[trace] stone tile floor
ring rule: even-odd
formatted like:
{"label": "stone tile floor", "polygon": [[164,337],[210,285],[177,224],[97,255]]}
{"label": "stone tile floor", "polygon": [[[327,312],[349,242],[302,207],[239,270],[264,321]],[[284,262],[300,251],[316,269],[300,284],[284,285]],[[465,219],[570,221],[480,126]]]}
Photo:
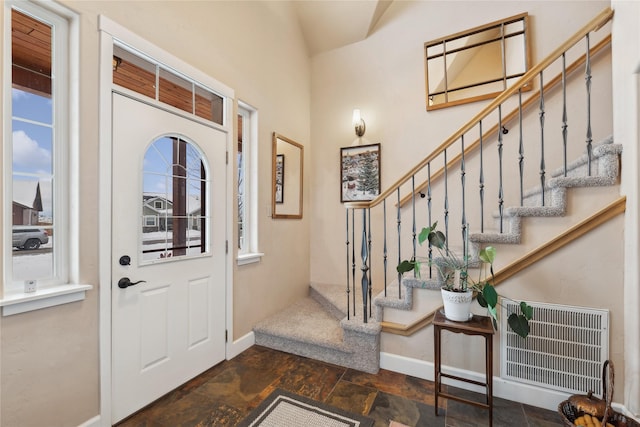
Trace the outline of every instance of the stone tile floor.
{"label": "stone tile floor", "polygon": [[[384,370],[373,375],[258,346],[254,346],[231,360],[225,361],[164,396],[147,407],[120,423],[119,427],[234,426],[276,388],[281,388],[351,412],[367,415],[375,420],[375,427],[401,426],[418,427],[466,427],[489,426],[488,410],[441,398],[438,417],[434,412],[434,382]],[[558,413],[499,398],[494,398],[494,427],[560,427],[564,425]],[[477,397],[481,395],[463,390],[455,390],[466,397]]]}

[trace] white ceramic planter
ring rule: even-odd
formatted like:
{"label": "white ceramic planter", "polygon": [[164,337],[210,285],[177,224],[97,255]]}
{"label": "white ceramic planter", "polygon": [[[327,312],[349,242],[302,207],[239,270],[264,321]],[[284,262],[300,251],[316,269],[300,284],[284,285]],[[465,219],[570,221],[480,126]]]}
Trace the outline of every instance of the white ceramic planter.
{"label": "white ceramic planter", "polygon": [[442,287],[441,292],[444,305],[444,313],[446,318],[454,321],[465,322],[470,320],[471,316],[470,308],[473,297],[473,293],[470,289],[465,292],[456,292],[447,290]]}

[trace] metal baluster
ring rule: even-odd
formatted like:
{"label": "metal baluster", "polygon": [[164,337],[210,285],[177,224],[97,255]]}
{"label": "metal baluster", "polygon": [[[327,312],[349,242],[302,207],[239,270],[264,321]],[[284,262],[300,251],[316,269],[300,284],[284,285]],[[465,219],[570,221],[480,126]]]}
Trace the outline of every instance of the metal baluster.
{"label": "metal baluster", "polygon": [[461,218],[462,226],[463,254],[466,255],[466,246],[465,234],[467,230],[466,217],[466,208],[465,206],[466,202],[465,197],[465,178],[466,173],[465,168],[465,152],[464,135],[461,135],[461,161],[460,166],[461,180],[462,202],[462,220]]}
{"label": "metal baluster", "polygon": [[354,317],[356,314],[356,294],[355,290],[356,276],[356,272],[355,249],[355,209],[352,209],[352,237],[351,241],[353,242],[352,247],[352,283],[353,293],[352,297],[353,311]]}
{"label": "metal baluster", "polygon": [[[401,261],[401,213],[400,192],[400,188],[397,188],[397,224],[398,246],[398,266]],[[402,278],[400,273],[398,273],[398,298],[401,298],[401,278]]]}
{"label": "metal baluster", "polygon": [[[499,130],[498,135],[499,178],[498,205],[499,213],[500,233],[503,233],[504,207],[504,197],[503,174],[503,132]],[[499,129],[502,129],[502,121],[501,104],[498,107],[498,115]]]}
{"label": "metal baluster", "polygon": [[[416,260],[416,253],[417,249],[416,244],[416,221],[415,198],[415,175],[411,177],[412,195],[412,237],[413,259]],[[414,278],[417,274],[414,269]]]}
{"label": "metal baluster", "polygon": [[347,284],[346,288],[347,302],[347,320],[351,319],[350,318],[350,286],[349,263],[349,247],[350,243],[349,238],[349,211],[347,208],[346,213],[346,267]]}
{"label": "metal baluster", "polygon": [[[427,171],[428,175],[427,184],[427,199],[428,221],[429,228],[432,224],[432,203],[431,180],[431,166],[430,161],[427,165]],[[429,264],[429,278],[432,278],[432,259],[433,251],[431,245],[429,244],[428,254]]]}
{"label": "metal baluster", "polygon": [[562,55],[562,86],[563,102],[562,125],[563,149],[563,174],[566,178],[567,174],[567,139],[568,135],[567,114],[566,89],[566,55],[564,52]]}
{"label": "metal baluster", "polygon": [[386,221],[387,223],[386,215],[387,217],[386,210],[386,198],[383,201],[383,231],[384,235],[383,254],[384,278],[384,296],[387,297],[387,271],[388,263],[387,234],[387,228]]}
{"label": "metal baluster", "polygon": [[592,76],[591,71],[590,44],[590,38],[588,33],[586,36],[586,65],[585,74],[587,98],[587,132],[586,136],[587,154],[588,176],[591,176],[592,172],[592,140],[591,117],[591,80]]}
{"label": "metal baluster", "polygon": [[519,156],[520,190],[520,206],[524,206],[524,184],[523,180],[524,170],[524,146],[523,142],[522,115],[522,89],[519,89],[518,94],[518,106],[519,128]]}
{"label": "metal baluster", "polygon": [[485,185],[484,180],[483,150],[483,134],[482,119],[479,122],[479,131],[480,135],[479,142],[479,159],[480,163],[479,182],[480,211],[480,232],[483,233],[484,231],[484,189]]}
{"label": "metal baluster", "polygon": [[367,299],[369,283],[368,274],[368,259],[369,255],[367,243],[367,209],[362,209],[363,214],[362,218],[363,224],[361,251],[361,257],[362,265],[361,269],[362,273],[361,286],[363,302],[363,322],[367,323],[368,319],[367,312]]}
{"label": "metal baluster", "polygon": [[448,179],[447,156],[447,151],[446,148],[443,152],[444,156],[444,187],[445,191],[444,200],[444,217],[445,227],[446,245],[448,248],[448,238],[449,234],[448,229],[448,225],[449,219],[448,215],[449,209],[448,211],[449,206],[448,199]]}
{"label": "metal baluster", "polygon": [[[369,317],[372,313],[372,308],[371,304],[372,300],[372,262],[373,258],[372,255],[369,259],[368,268],[369,266],[368,273],[368,290],[369,300],[368,298],[369,304]],[[371,213],[370,208],[367,209],[368,219],[368,253],[371,254],[372,252],[372,241],[371,218]]]}
{"label": "metal baluster", "polygon": [[544,141],[544,127],[545,115],[544,92],[543,73],[541,70],[540,75],[540,103],[539,110],[540,124],[541,146],[540,174],[541,190],[541,206],[545,206],[545,168]]}

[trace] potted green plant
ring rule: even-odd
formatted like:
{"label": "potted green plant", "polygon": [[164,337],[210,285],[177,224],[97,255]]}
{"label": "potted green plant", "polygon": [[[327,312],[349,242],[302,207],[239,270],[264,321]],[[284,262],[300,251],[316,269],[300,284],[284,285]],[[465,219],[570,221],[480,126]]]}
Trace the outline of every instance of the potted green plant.
{"label": "potted green plant", "polygon": [[[423,228],[418,236],[418,241],[421,246],[425,241],[438,250],[438,255],[427,260],[428,264],[436,267],[442,280],[442,287],[443,301],[445,305],[445,316],[451,320],[458,321],[467,321],[471,318],[470,311],[470,305],[475,292],[479,304],[487,309],[496,330],[498,317],[497,308],[501,302],[501,298],[514,301],[503,296],[499,296],[493,285],[495,279],[493,265],[496,255],[496,249],[492,246],[483,247],[477,256],[482,265],[477,281],[473,281],[468,274],[469,260],[467,256],[459,257],[449,249],[445,234],[436,229],[437,222],[431,226]],[[508,325],[515,333],[524,338],[529,334],[529,322],[533,315],[533,308],[523,301],[519,303],[519,313],[509,312]],[[402,274],[413,270],[418,278],[420,274],[420,266],[424,263],[414,258],[410,260],[403,260],[397,267],[397,271]],[[489,265],[490,279],[486,275],[486,269]],[[457,305],[462,305],[462,308],[452,308]]]}

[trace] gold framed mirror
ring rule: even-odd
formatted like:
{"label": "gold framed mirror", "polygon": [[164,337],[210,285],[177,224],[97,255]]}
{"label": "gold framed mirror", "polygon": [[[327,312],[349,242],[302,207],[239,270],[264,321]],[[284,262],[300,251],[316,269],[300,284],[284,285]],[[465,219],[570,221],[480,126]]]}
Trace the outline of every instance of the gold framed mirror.
{"label": "gold framed mirror", "polygon": [[[529,31],[529,17],[527,12],[424,43],[425,61],[426,105],[427,111],[488,99],[494,98],[529,70],[531,66],[531,55]],[[531,90],[532,86],[530,82],[523,90]]]}
{"label": "gold framed mirror", "polygon": [[291,219],[301,219],[303,206],[303,173],[304,147],[300,144],[275,132],[274,131],[272,141],[272,218]]}

